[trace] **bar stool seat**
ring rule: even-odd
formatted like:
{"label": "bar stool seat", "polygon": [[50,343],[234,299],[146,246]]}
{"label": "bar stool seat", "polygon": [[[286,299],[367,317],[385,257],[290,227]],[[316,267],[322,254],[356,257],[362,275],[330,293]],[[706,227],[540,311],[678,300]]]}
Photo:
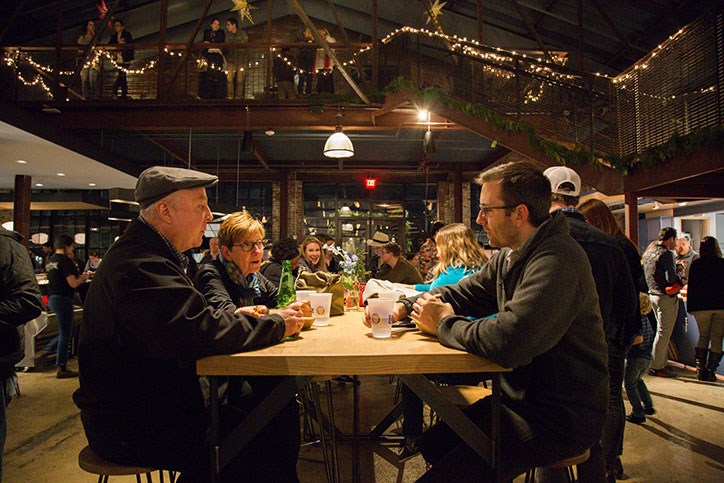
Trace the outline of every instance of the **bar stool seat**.
{"label": "bar stool seat", "polygon": [[[576,466],[583,463],[589,459],[590,455],[590,449],[587,449],[579,454],[568,458],[564,458],[541,468],[548,469],[557,469],[566,468],[567,477],[569,482],[574,482],[576,481],[573,469]],[[532,468],[526,473],[525,482],[528,483],[533,483],[535,480],[535,472],[536,468]]]}
{"label": "bar stool seat", "polygon": [[[146,475],[147,482],[152,482],[152,473],[156,471],[160,472],[160,481],[163,483],[163,470],[151,467],[144,467],[123,465],[108,461],[98,456],[89,446],[85,446],[80,452],[78,458],[78,463],[81,469],[92,474],[99,475],[98,482],[103,483],[108,481],[109,476],[124,476],[135,475],[137,482],[141,482],[141,475]],[[170,473],[172,483],[175,475]]]}

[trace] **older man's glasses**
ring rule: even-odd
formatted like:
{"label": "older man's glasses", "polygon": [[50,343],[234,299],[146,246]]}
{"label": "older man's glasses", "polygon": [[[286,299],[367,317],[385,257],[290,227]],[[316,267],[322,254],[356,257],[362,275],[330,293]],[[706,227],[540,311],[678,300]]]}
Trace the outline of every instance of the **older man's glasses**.
{"label": "older man's glasses", "polygon": [[486,217],[488,217],[490,213],[494,210],[499,209],[512,209],[518,206],[518,204],[514,205],[487,206],[485,205],[480,204],[479,206],[480,214]]}
{"label": "older man's glasses", "polygon": [[255,248],[259,249],[263,249],[268,242],[268,240],[261,240],[254,242],[248,242],[246,241],[231,245],[233,246],[241,248],[242,251],[247,252],[251,252]]}

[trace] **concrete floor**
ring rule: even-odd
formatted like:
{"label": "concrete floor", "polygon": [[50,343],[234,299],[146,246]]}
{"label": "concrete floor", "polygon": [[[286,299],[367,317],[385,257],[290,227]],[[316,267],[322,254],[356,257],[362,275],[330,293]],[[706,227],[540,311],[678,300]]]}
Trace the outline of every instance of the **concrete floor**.
{"label": "concrete floor", "polygon": [[[627,482],[724,482],[724,383],[699,383],[690,370],[680,369],[678,379],[647,378],[657,411],[644,425],[627,424],[623,461]],[[78,412],[71,399],[72,392],[77,388],[77,379],[56,380],[52,371],[19,373],[22,396],[12,402],[8,410],[8,436],[5,449],[4,464],[5,482],[95,482],[97,478],[82,471],[77,464],[77,454],[86,444]],[[401,465],[397,463],[395,443],[363,445],[361,453],[361,467],[362,481],[401,482],[415,481],[425,470],[424,462],[419,456]],[[360,389],[361,400],[360,411],[361,431],[368,431],[392,406],[395,386],[385,377],[364,377]],[[320,448],[310,444],[302,449],[298,467],[302,482],[324,482],[324,465]],[[337,425],[345,433],[351,433],[352,386],[332,384]],[[351,444],[346,442],[341,445],[340,454],[342,481],[351,481]],[[113,477],[111,481],[135,481],[134,477]],[[392,427],[392,434],[400,429]]]}

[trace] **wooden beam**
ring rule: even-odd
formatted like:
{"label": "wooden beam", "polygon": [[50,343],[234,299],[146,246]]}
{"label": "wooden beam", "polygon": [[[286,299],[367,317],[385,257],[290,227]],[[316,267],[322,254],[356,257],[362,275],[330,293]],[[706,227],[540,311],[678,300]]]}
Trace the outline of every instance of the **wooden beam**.
{"label": "wooden beam", "polygon": [[604,8],[603,9],[598,0],[591,0],[596,8],[604,19],[611,29],[616,35],[624,44],[629,50],[633,48],[629,41],[622,33],[608,14]]}
{"label": "wooden beam", "polygon": [[207,0],[204,9],[195,26],[192,34],[186,44],[179,60],[176,65],[167,85],[166,84],[165,93],[167,95],[176,79],[180,71],[187,59],[190,47],[193,43],[208,12],[213,0]]}
{"label": "wooden beam", "polygon": [[163,87],[165,68],[165,63],[167,59],[166,51],[168,14],[168,0],[161,0],[159,3],[159,37],[158,50],[157,75],[157,93],[159,98],[164,98],[167,93]]}
{"label": "wooden beam", "polygon": [[252,141],[252,152],[254,156],[262,165],[266,170],[270,170],[269,161],[263,149],[260,144],[256,141]]}
{"label": "wooden beam", "polygon": [[534,38],[541,49],[550,62],[555,63],[549,51],[545,45],[542,39],[535,28],[525,14],[517,0],[511,0],[511,1],[519,15],[526,25],[529,31]]}
{"label": "wooden beam", "polygon": [[13,13],[3,27],[2,31],[0,31],[0,40],[1,42],[9,28],[14,22],[20,13],[23,9],[26,2],[26,0],[21,0],[17,2]]}
{"label": "wooden beam", "polygon": [[374,89],[379,89],[379,50],[378,27],[378,5],[377,0],[372,0],[372,11],[371,13],[372,27],[372,84]]}
{"label": "wooden beam", "polygon": [[64,101],[65,97],[61,90],[61,85],[60,76],[62,64],[62,44],[63,22],[63,0],[57,0],[56,17],[56,32],[55,55],[55,66],[53,84],[53,99],[60,101]]}
{"label": "wooden beam", "polygon": [[551,0],[544,8],[543,10],[538,17],[533,23],[534,28],[538,29],[538,26],[547,15],[548,13],[554,6],[557,2],[557,0]]}
{"label": "wooden beam", "polygon": [[366,77],[354,51],[351,46],[351,42],[345,28],[340,19],[333,1],[331,0],[327,0],[329,6],[333,14],[336,23],[339,30],[342,35],[344,46],[349,50],[357,72],[360,79],[363,84],[366,80]]}
{"label": "wooden beam", "polygon": [[577,8],[578,30],[579,68],[580,71],[585,72],[584,40],[583,39],[584,35],[583,24],[583,0],[577,0]]}
{"label": "wooden beam", "polygon": [[479,43],[483,43],[483,8],[482,4],[483,0],[477,0],[476,5],[476,12],[477,34],[477,40]]}
{"label": "wooden beam", "polygon": [[638,194],[634,192],[627,192],[624,194],[625,206],[625,232],[629,239],[638,247]]}
{"label": "wooden beam", "polygon": [[13,230],[19,232],[23,237],[21,243],[27,247],[30,234],[30,213],[32,177],[27,175],[15,175],[13,198]]}
{"label": "wooden beam", "polygon": [[724,159],[724,147],[717,148],[701,149],[688,156],[677,156],[662,163],[651,169],[637,169],[629,176],[624,179],[624,188],[626,192],[638,192],[659,186],[690,178],[704,174],[718,171],[722,169],[722,159]]}
{"label": "wooden beam", "polygon": [[188,153],[184,153],[178,149],[176,145],[170,142],[161,139],[157,139],[140,131],[137,132],[147,140],[161,149],[175,159],[180,162],[181,166],[185,168],[191,164],[195,164],[194,160],[188,160]]}
{"label": "wooden beam", "polygon": [[287,0],[288,3],[295,11],[307,28],[309,28],[313,35],[317,44],[321,46],[345,79],[355,92],[365,104],[369,105],[370,101],[354,80],[351,77],[344,67],[339,61],[335,54],[330,47],[326,40],[321,36],[313,23],[297,0]]}
{"label": "wooden beam", "polygon": [[694,183],[679,182],[672,184],[653,187],[643,190],[638,193],[641,197],[653,198],[655,197],[659,198],[664,197],[668,198],[683,199],[724,198],[724,183]]}

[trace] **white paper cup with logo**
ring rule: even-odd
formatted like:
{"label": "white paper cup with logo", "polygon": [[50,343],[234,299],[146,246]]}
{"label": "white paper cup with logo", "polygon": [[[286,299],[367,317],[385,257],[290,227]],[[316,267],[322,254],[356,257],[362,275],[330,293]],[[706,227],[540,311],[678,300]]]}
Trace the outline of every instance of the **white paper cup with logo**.
{"label": "white paper cup with logo", "polygon": [[399,298],[399,293],[395,291],[389,290],[391,291],[384,291],[378,292],[377,296],[378,296],[379,299],[388,300],[392,300],[397,301]]}
{"label": "white paper cup with logo", "polygon": [[395,300],[378,298],[371,298],[367,300],[372,330],[372,334],[374,338],[387,338],[391,337],[391,332],[394,306],[395,304]]}
{"label": "white paper cup with logo", "polygon": [[329,325],[329,316],[332,298],[332,293],[314,293],[308,295],[312,308],[312,314],[316,319],[313,324],[313,326],[325,326]]}
{"label": "white paper cup with logo", "polygon": [[307,299],[309,299],[311,294],[315,294],[318,293],[314,290],[297,290],[296,293],[296,300],[299,301]]}

